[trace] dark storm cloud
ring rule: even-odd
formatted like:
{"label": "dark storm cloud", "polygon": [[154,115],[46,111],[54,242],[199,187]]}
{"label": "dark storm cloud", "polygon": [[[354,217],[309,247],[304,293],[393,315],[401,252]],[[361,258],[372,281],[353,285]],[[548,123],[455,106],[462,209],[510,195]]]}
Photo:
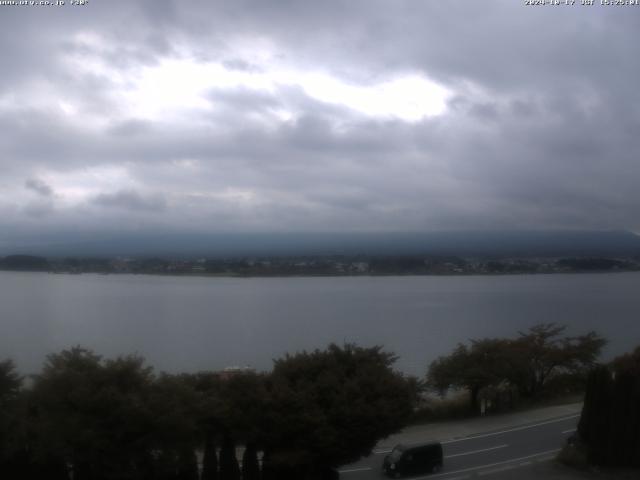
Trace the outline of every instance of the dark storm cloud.
{"label": "dark storm cloud", "polygon": [[[55,222],[107,228],[125,221],[134,225],[149,212],[167,228],[247,230],[418,230],[500,228],[579,228],[640,230],[639,209],[640,94],[634,80],[640,76],[640,58],[634,52],[640,30],[640,9],[595,7],[526,8],[521,2],[433,2],[357,0],[322,2],[198,1],[185,3],[150,1],[97,2],[83,9],[4,8],[0,17],[0,40],[8,53],[0,61],[4,81],[0,88],[0,214],[17,230],[23,216],[45,218],[52,212],[32,197],[56,197]],[[323,72],[352,87],[367,88],[404,75],[423,75],[450,89],[445,112],[418,120],[363,113],[336,99],[319,99],[282,75],[269,86],[217,84],[203,90],[200,108],[180,103],[191,79],[166,80],[169,89],[145,100],[152,105],[178,94],[174,113],[165,109],[148,119],[136,107],[136,97],[125,97],[146,70],[183,57],[200,64],[214,62],[233,74],[255,79],[272,71]]]}
{"label": "dark storm cloud", "polygon": [[35,178],[25,180],[25,188],[34,192],[43,197],[50,197],[54,194],[53,190],[50,185],[43,181],[39,179]]}
{"label": "dark storm cloud", "polygon": [[160,212],[166,209],[166,199],[162,196],[158,194],[150,195],[144,195],[132,190],[121,190],[114,193],[103,193],[92,198],[91,202],[95,205],[104,207],[146,212]]}

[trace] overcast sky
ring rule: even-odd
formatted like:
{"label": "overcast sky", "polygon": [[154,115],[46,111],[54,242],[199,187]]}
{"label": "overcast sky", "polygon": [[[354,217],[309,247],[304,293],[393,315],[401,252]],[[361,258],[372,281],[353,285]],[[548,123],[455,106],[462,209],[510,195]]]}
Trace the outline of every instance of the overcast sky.
{"label": "overcast sky", "polygon": [[0,6],[0,237],[58,232],[167,231],[205,232],[424,231],[483,229],[628,229],[640,233],[640,7],[570,6],[525,6],[522,0],[466,1],[371,0],[317,1],[290,0],[148,1],[89,0],[86,6],[71,6]]}

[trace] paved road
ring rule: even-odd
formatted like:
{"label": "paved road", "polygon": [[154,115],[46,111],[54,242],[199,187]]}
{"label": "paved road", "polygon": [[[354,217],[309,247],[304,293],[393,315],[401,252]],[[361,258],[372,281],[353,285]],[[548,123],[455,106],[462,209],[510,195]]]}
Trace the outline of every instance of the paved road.
{"label": "paved road", "polygon": [[[412,477],[414,479],[461,480],[468,478],[491,477],[491,475],[513,469],[525,467],[554,458],[570,434],[574,432],[579,415],[573,414],[532,423],[512,426],[503,429],[481,433],[462,438],[448,439],[438,439],[443,443],[444,455],[444,465],[442,471],[436,474]],[[383,458],[390,451],[387,449],[377,450],[370,456],[340,469],[342,480],[378,480],[385,478],[381,470]],[[433,440],[427,436],[424,441]]]}

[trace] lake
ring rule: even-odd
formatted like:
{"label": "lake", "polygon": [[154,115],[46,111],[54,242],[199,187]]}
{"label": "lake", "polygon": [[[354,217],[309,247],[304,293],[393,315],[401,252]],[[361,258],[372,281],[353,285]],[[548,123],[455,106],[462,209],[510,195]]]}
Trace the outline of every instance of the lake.
{"label": "lake", "polygon": [[607,359],[640,345],[640,273],[483,276],[335,277],[297,278],[222,278],[131,275],[70,275],[0,272],[0,358],[13,357],[22,373],[38,372],[47,354],[79,344],[108,357],[137,352],[158,370],[177,371],[217,370],[229,366],[250,366],[262,371],[271,368],[273,358],[304,349],[324,348],[329,342],[354,342],[362,346],[382,345],[400,357],[395,367],[405,372],[422,376],[431,360],[450,351],[458,343],[473,338],[510,336],[539,322],[555,322],[567,325],[570,335],[595,330],[610,340],[604,354]]}

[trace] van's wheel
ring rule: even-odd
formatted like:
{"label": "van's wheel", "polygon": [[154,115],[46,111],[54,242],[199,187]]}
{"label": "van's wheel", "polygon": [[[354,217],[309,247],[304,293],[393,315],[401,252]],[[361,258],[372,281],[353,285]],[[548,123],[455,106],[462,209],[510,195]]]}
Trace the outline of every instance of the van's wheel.
{"label": "van's wheel", "polygon": [[431,473],[437,473],[442,469],[442,465],[438,464],[432,467]]}

